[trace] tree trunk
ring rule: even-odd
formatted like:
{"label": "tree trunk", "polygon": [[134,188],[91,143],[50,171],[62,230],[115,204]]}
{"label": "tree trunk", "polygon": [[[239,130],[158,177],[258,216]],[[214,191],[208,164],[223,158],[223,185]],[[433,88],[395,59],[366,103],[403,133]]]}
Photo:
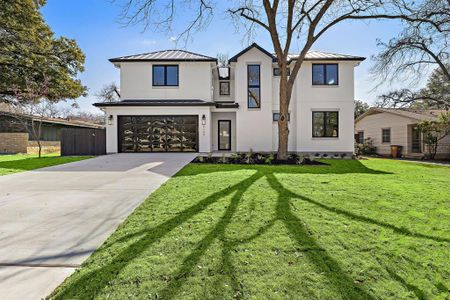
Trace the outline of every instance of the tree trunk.
{"label": "tree trunk", "polygon": [[278,132],[278,145],[277,160],[288,160],[288,144],[289,130],[288,126],[289,114],[289,105],[291,93],[288,83],[287,77],[286,66],[280,66],[280,74],[281,72],[280,80],[279,103],[279,109]]}
{"label": "tree trunk", "polygon": [[40,140],[37,140],[38,146],[38,158],[41,158],[42,148]]}

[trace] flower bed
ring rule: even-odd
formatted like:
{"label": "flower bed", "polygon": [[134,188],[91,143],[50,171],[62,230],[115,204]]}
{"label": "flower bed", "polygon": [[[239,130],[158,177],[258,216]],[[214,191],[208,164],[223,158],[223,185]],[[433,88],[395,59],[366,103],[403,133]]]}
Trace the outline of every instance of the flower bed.
{"label": "flower bed", "polygon": [[196,163],[221,164],[238,164],[279,165],[329,165],[325,163],[315,160],[310,159],[309,157],[301,156],[297,154],[289,154],[288,159],[286,160],[279,160],[276,158],[276,154],[270,153],[256,153],[250,152],[248,153],[235,153],[228,156],[222,155],[224,156],[200,155],[198,156],[191,162]]}

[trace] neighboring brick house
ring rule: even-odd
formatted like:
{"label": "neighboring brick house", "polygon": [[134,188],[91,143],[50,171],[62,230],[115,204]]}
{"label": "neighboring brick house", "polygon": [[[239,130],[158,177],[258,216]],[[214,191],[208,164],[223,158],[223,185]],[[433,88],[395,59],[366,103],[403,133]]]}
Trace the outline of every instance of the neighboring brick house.
{"label": "neighboring brick house", "polygon": [[[422,110],[404,109],[382,108],[372,108],[355,120],[355,140],[360,143],[366,139],[371,138],[376,149],[377,154],[384,155],[389,155],[391,145],[398,145],[402,146],[402,155],[408,157],[413,157],[420,158],[424,156],[423,135],[417,127],[418,123],[425,120],[437,120],[443,110]],[[450,159],[450,135],[441,140],[436,157],[438,159]]]}
{"label": "neighboring brick house", "polygon": [[[27,153],[30,148],[37,147],[37,143],[32,135],[28,133],[28,132],[24,125],[25,119],[30,129],[32,116],[20,115],[0,111],[0,153]],[[61,134],[62,129],[67,128],[102,128],[105,126],[87,122],[72,120],[67,120],[59,118],[45,118],[42,120],[41,135],[40,139],[44,147],[51,147],[54,149],[58,150],[60,146]],[[34,117],[36,122],[40,119],[38,117]]]}

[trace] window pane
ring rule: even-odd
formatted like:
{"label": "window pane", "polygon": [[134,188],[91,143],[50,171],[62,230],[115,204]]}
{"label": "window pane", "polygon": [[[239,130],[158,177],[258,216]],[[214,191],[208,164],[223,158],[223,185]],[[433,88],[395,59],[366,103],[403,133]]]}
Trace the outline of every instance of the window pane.
{"label": "window pane", "polygon": [[325,128],[324,127],[324,113],[322,112],[313,112],[313,137],[323,137],[324,135]]}
{"label": "window pane", "polygon": [[382,142],[385,143],[389,143],[390,141],[390,129],[382,129]]}
{"label": "window pane", "polygon": [[178,84],[178,66],[167,66],[166,68],[167,76],[167,80],[166,84],[170,86],[177,86]]}
{"label": "window pane", "polygon": [[230,95],[230,83],[228,82],[220,82],[220,95]]}
{"label": "window pane", "polygon": [[260,106],[260,89],[259,87],[255,88],[250,87],[248,90],[248,107],[251,108],[259,108]]}
{"label": "window pane", "polygon": [[165,84],[164,80],[165,74],[165,70],[164,66],[153,66],[153,85],[160,86],[161,86]]}
{"label": "window pane", "polygon": [[321,65],[313,64],[312,68],[313,72],[312,77],[313,75],[312,82],[315,85],[320,85],[325,84],[325,78],[324,69],[324,65]]}
{"label": "window pane", "polygon": [[276,76],[280,76],[280,69],[278,68],[274,68],[273,71],[273,75]]}
{"label": "window pane", "polygon": [[255,86],[259,86],[260,84],[260,66],[258,65],[248,65],[248,85]]}
{"label": "window pane", "polygon": [[338,135],[338,113],[336,112],[329,112],[325,114],[327,114],[326,131],[326,136],[329,137],[337,137]]}
{"label": "window pane", "polygon": [[330,65],[326,65],[326,84],[329,85],[334,85],[338,84],[338,66],[334,64],[328,64]]}

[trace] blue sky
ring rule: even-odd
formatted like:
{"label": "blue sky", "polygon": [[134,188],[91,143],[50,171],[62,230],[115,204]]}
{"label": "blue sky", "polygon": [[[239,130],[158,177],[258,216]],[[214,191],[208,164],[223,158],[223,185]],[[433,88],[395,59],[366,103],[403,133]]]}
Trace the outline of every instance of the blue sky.
{"label": "blue sky", "polygon": [[[103,85],[114,81],[119,84],[119,71],[107,60],[113,57],[174,48],[174,44],[170,39],[175,33],[157,33],[150,31],[143,32],[142,25],[124,27],[120,22],[119,15],[121,10],[118,4],[107,0],[48,0],[46,5],[42,9],[43,16],[57,36],[62,35],[76,40],[86,56],[85,70],[79,77],[89,90],[89,96],[77,100],[81,110],[94,112],[98,110],[90,104],[96,102],[95,94],[101,89]],[[377,90],[372,91],[376,84],[370,76],[369,71],[372,64],[370,57],[378,52],[375,40],[380,39],[386,41],[397,34],[400,28],[397,22],[391,21],[374,21],[370,22],[351,22],[340,24],[321,37],[312,49],[368,57],[355,71],[355,98],[371,103],[376,100],[376,95],[389,88],[386,83]],[[238,52],[248,45],[248,41],[243,40],[243,32],[237,32],[230,19],[222,13],[224,2],[216,1],[220,4],[212,21],[206,29],[194,34],[186,49],[215,57],[219,53],[227,53],[231,56]],[[267,33],[262,32],[256,36],[254,41],[272,52],[271,40]]]}

